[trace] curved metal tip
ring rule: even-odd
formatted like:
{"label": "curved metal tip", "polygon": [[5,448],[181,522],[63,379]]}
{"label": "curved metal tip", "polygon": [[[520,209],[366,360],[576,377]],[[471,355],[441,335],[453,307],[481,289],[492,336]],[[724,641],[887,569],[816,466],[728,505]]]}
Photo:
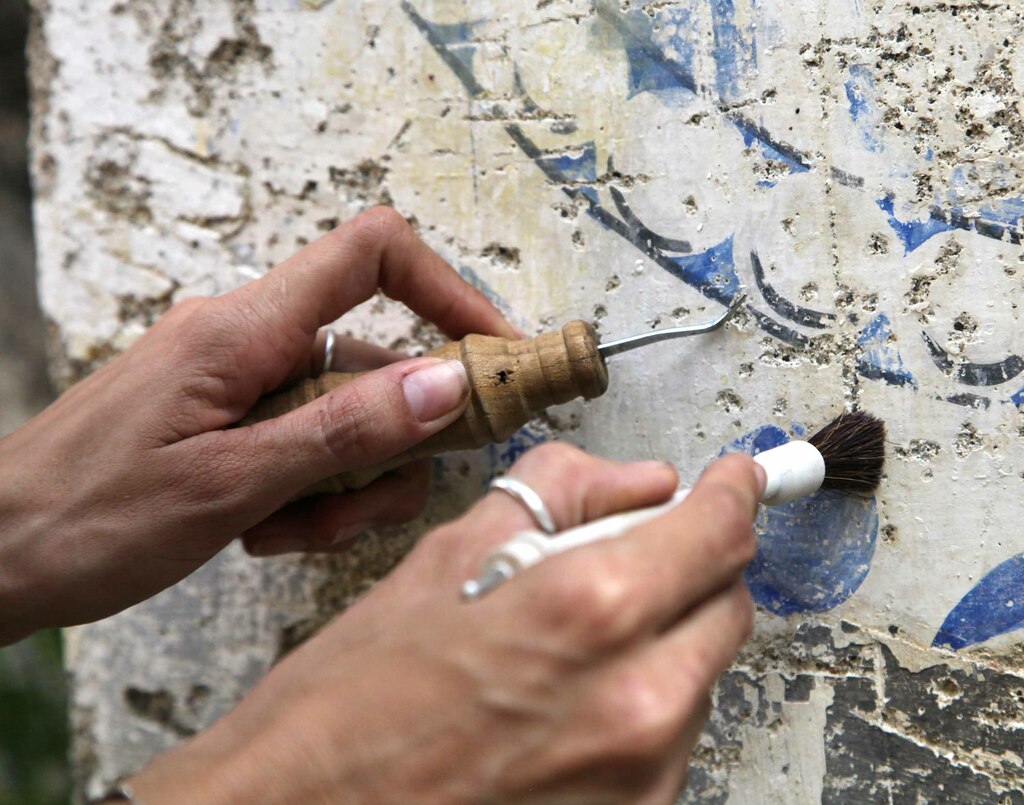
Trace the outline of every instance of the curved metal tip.
{"label": "curved metal tip", "polygon": [[729,307],[717,318],[707,323],[695,325],[657,330],[605,343],[598,345],[598,351],[604,358],[661,341],[675,338],[707,333],[718,329],[735,316],[746,300],[746,293],[740,292],[732,300]]}

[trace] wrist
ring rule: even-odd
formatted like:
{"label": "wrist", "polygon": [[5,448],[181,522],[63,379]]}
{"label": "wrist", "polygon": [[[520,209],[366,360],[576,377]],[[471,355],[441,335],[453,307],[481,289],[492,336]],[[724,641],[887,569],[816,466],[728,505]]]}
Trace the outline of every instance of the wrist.
{"label": "wrist", "polygon": [[48,512],[49,507],[34,501],[31,489],[23,488],[19,477],[3,470],[11,465],[6,452],[0,453],[0,646],[13,643],[44,627],[55,625],[52,615],[52,602],[60,596],[53,576],[58,572],[56,567],[47,568],[46,549],[47,534],[54,530]]}
{"label": "wrist", "polygon": [[266,786],[265,770],[252,761],[249,742],[235,731],[229,714],[210,728],[175,748],[155,758],[141,771],[125,781],[134,796],[133,805],[178,805],[186,802],[192,805],[230,805],[241,802],[278,802]]}

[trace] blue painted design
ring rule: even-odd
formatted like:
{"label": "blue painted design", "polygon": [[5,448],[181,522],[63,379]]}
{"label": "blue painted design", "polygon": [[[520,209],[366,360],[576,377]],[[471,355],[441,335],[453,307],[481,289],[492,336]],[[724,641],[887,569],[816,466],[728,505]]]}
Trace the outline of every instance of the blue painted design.
{"label": "blue painted design", "polygon": [[890,321],[886,313],[879,313],[862,329],[857,338],[857,344],[864,348],[857,365],[858,373],[869,379],[880,379],[892,385],[917,387],[916,379],[905,366],[901,355],[894,345]]}
{"label": "blue painted design", "polygon": [[492,444],[487,446],[487,459],[490,470],[489,477],[485,479],[487,483],[498,473],[506,470],[527,451],[533,447],[548,441],[548,437],[544,434],[527,425],[517,431],[505,442],[501,444]]}
{"label": "blue painted design", "polygon": [[1024,197],[1015,197],[1000,200],[994,203],[980,208],[979,213],[983,220],[996,221],[1011,226],[1016,226],[1024,213]]}
{"label": "blue painted design", "polygon": [[1019,408],[1024,404],[1024,386],[1010,397],[1010,401]]}
{"label": "blue painted design", "polygon": [[878,136],[881,121],[875,103],[875,87],[874,78],[868,68],[862,65],[852,65],[849,70],[849,77],[845,83],[845,91],[849,104],[850,117],[856,125],[864,146],[868,151],[877,152],[882,151],[882,144]]}
{"label": "blue painted design", "polygon": [[772,140],[767,131],[743,117],[730,117],[731,121],[742,134],[744,145],[748,147],[757,142],[764,156],[768,159],[786,164],[791,173],[807,172],[811,167],[794,152],[788,150],[781,150],[779,144]]}
{"label": "blue painted design", "polygon": [[[855,497],[824,489],[812,496],[771,508],[761,508],[756,525],[759,537],[757,555],[746,571],[745,579],[755,601],[763,608],[778,615],[827,611],[846,601],[866,579],[874,553],[878,528],[878,518],[875,500]],[[752,455],[788,442],[789,438],[784,431],[774,425],[765,425],[731,442],[722,452],[742,452]]]}
{"label": "blue painted design", "polygon": [[476,50],[476,46],[471,43],[474,33],[474,28],[480,23],[477,21],[466,21],[458,23],[446,24],[427,22],[426,24],[437,41],[443,44],[451,54],[457,58],[467,70],[472,71],[472,65]]}
{"label": "blue painted design", "polygon": [[1024,554],[1019,554],[1006,560],[991,570],[966,594],[948,615],[934,638],[932,645],[957,650],[1024,627]]}
{"label": "blue painted design", "polygon": [[928,146],[925,153],[925,160],[931,163],[934,159],[934,153],[932,147]]}
{"label": "blue painted design", "polygon": [[496,291],[475,271],[471,268],[463,265],[458,267],[458,271],[460,275],[469,285],[478,290],[507,318],[511,318],[512,308],[504,297]]}
{"label": "blue painted design", "polygon": [[731,298],[741,290],[741,284],[735,266],[733,254],[733,235],[703,252],[691,255],[673,256],[666,255],[660,264],[667,268],[676,277],[691,285],[702,289],[713,288],[718,290],[720,298]]}
{"label": "blue painted design", "polygon": [[538,162],[547,175],[559,175],[563,181],[570,182],[574,181],[589,182],[595,181],[597,177],[596,156],[596,147],[593,140],[583,144],[575,151],[569,151],[555,155],[543,155],[538,157]]}
{"label": "blue painted design", "polygon": [[912,252],[933,236],[940,233],[950,231],[954,228],[951,224],[933,218],[929,218],[923,221],[900,221],[896,216],[894,210],[894,197],[889,195],[876,201],[879,208],[886,213],[889,225],[903,243],[905,255]]}
{"label": "blue painted design", "polygon": [[[651,16],[643,8],[623,14],[616,9],[598,4],[598,10],[620,33],[629,69],[627,99],[649,91],[663,103],[674,106],[683,104],[694,98],[696,87],[693,77],[693,57],[697,29],[691,20],[692,9],[676,7],[659,11]],[[655,38],[655,30],[670,30],[674,32],[664,41],[658,42]]]}
{"label": "blue painted design", "polygon": [[740,79],[756,70],[756,44],[752,27],[750,31],[750,41],[745,40],[742,33],[735,23],[735,9],[732,0],[710,0],[710,9],[712,17],[713,46],[712,53],[716,68],[716,89],[720,100],[725,101],[733,100],[741,96]]}

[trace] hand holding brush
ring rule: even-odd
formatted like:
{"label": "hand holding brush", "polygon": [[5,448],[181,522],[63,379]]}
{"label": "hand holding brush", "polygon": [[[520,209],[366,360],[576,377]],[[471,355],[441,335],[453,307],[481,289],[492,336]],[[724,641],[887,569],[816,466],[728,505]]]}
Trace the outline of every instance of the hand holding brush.
{"label": "hand holding brush", "polygon": [[[881,420],[864,411],[841,415],[817,432],[808,441],[795,440],[755,455],[754,459],[765,471],[766,485],[760,501],[766,506],[776,506],[813,493],[823,488],[858,495],[870,495],[879,483],[883,467],[885,428]],[[600,540],[619,536],[636,526],[662,515],[684,501],[691,490],[683,488],[664,504],[609,516],[556,534],[533,530],[519,532],[489,554],[478,577],[463,584],[462,595],[467,600],[477,599],[504,583],[518,573],[550,556]]]}

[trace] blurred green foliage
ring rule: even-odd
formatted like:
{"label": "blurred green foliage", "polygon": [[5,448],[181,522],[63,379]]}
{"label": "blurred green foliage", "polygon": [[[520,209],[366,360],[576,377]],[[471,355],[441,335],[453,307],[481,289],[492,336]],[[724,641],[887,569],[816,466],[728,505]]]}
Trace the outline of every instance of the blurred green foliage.
{"label": "blurred green foliage", "polygon": [[68,737],[66,687],[62,664],[61,636],[57,630],[37,634],[19,643],[0,650],[0,802],[4,805],[54,805],[69,802]]}

